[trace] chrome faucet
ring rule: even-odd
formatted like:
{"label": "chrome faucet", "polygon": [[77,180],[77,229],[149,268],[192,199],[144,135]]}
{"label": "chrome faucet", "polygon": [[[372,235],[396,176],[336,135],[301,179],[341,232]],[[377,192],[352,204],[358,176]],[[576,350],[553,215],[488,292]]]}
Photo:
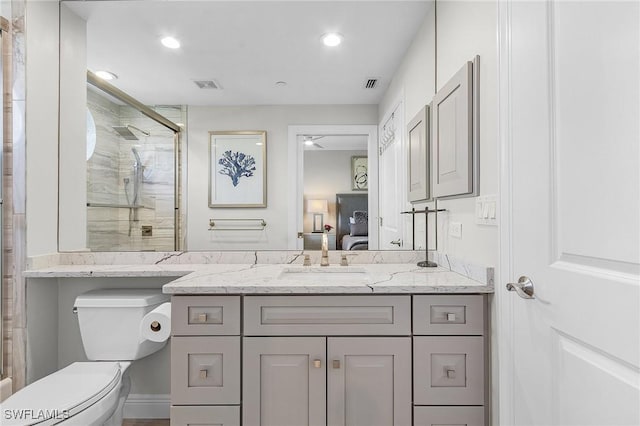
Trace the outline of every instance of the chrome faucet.
{"label": "chrome faucet", "polygon": [[325,231],[322,235],[322,247],[321,245],[322,252],[320,266],[329,266],[328,249],[328,235]]}

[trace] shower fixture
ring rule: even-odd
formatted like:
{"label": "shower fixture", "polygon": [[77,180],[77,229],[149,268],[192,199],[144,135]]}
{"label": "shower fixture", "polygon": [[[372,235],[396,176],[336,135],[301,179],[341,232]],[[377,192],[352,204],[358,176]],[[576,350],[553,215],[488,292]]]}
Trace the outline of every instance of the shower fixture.
{"label": "shower fixture", "polygon": [[139,140],[137,136],[130,130],[133,129],[139,132],[148,137],[150,133],[142,130],[132,125],[127,125],[123,126],[112,126],[113,129],[122,137],[126,140]]}
{"label": "shower fixture", "polygon": [[[131,233],[133,222],[138,222],[139,219],[138,214],[138,210],[140,206],[140,191],[143,180],[144,166],[143,166],[138,152],[136,147],[132,147],[131,150],[134,156],[135,160],[132,167],[132,180],[128,177],[123,178],[125,194],[129,207],[129,226],[128,235],[131,236]],[[128,187],[131,182],[132,186],[132,194],[130,195]]]}

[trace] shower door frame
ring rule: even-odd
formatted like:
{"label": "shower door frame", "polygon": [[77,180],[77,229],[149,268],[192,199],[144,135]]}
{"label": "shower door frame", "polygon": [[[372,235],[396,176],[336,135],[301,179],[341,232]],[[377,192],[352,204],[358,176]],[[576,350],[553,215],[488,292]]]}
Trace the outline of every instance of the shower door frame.
{"label": "shower door frame", "polygon": [[[5,35],[9,32],[9,22],[6,18],[0,17],[0,78],[2,93],[0,97],[2,116],[0,120],[0,135],[2,135],[2,143],[0,149],[0,248],[2,248],[0,258],[0,378],[4,378],[5,373],[4,364],[4,344],[5,338],[4,315],[2,307],[4,298],[5,280],[4,268],[5,266],[4,258],[9,248],[9,242],[5,241],[4,222],[4,214],[5,210],[4,201],[4,186],[5,178],[4,173],[5,169],[4,164],[5,157],[4,153],[5,145],[5,129],[9,129],[10,124],[9,119],[11,116],[7,114],[6,105],[8,101],[6,94],[10,92],[11,83],[7,80],[10,74],[9,70],[4,68],[9,64],[5,59],[5,52],[11,52],[9,44],[10,38]],[[12,287],[6,286],[7,290]]]}
{"label": "shower door frame", "polygon": [[129,106],[135,109],[144,115],[174,132],[174,251],[181,250],[181,229],[180,225],[181,195],[180,185],[181,183],[181,169],[180,165],[181,151],[181,141],[182,129],[178,125],[114,86],[96,76],[93,72],[87,70],[87,83],[88,83]]}

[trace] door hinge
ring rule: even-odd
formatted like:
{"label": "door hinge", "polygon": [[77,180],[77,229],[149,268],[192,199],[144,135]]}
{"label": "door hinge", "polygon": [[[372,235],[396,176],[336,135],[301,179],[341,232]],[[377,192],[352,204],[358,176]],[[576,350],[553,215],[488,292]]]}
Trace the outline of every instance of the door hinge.
{"label": "door hinge", "polygon": [[379,217],[379,226],[382,227],[383,225],[383,218],[381,217]]}

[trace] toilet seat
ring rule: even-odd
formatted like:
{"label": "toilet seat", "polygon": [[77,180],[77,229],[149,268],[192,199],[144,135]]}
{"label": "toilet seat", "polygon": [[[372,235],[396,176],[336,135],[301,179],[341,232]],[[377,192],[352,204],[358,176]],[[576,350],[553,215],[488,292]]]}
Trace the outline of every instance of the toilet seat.
{"label": "toilet seat", "polygon": [[3,426],[16,425],[26,426],[30,425],[45,426],[54,425],[70,418],[84,410],[102,399],[120,383],[122,376],[121,365],[117,362],[76,362],[64,368],[33,383],[9,398],[0,405],[0,422]]}

